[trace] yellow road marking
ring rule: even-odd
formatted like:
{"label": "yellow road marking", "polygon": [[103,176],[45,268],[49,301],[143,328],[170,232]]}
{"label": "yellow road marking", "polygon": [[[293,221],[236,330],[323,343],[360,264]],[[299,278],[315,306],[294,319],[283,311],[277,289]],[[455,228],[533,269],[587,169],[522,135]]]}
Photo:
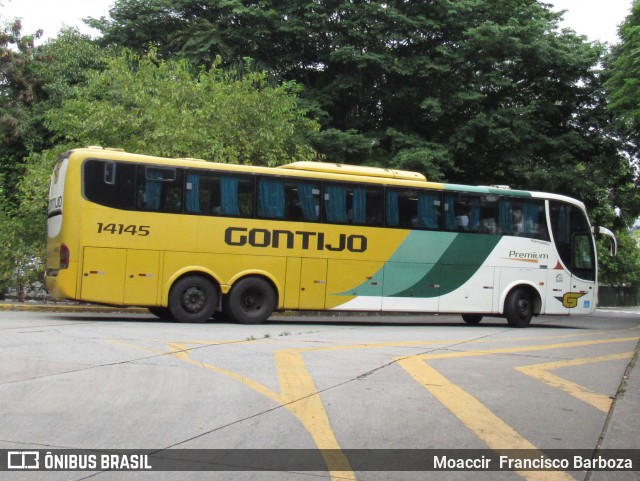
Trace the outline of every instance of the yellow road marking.
{"label": "yellow road marking", "polygon": [[611,406],[612,400],[609,396],[591,391],[580,385],[549,372],[549,370],[556,369],[564,367],[577,366],[594,363],[625,359],[630,360],[634,353],[628,351],[627,353],[615,354],[603,356],[545,363],[518,367],[516,369],[521,372],[549,385],[554,388],[558,388],[570,395],[596,408],[605,413],[608,413]]}
{"label": "yellow road marking", "polygon": [[[589,340],[533,346],[527,346],[489,350],[448,353],[437,353],[401,358],[397,358],[398,363],[421,385],[492,449],[499,452],[509,449],[527,449],[532,451],[534,457],[543,456],[542,452],[473,396],[452,382],[427,363],[427,360],[459,358],[481,356],[493,354],[507,354],[579,347],[599,344],[638,341],[638,337],[602,340]],[[529,481],[565,481],[575,479],[565,472],[544,472],[518,471],[518,474]],[[573,361],[559,361],[567,364]]]}
{"label": "yellow road marking", "polygon": [[[263,395],[289,411],[299,420],[312,437],[316,445],[320,449],[331,476],[331,480],[356,480],[355,473],[351,470],[349,461],[341,450],[340,446],[334,434],[327,414],[316,388],[315,384],[306,367],[299,348],[275,351],[276,363],[282,393],[277,393],[260,383],[233,371],[190,358],[190,350],[186,344],[173,342],[166,345],[170,348],[168,352],[137,345],[126,341],[112,340],[116,344],[158,354],[169,354],[185,362],[217,373],[231,378]],[[348,468],[348,471],[335,471],[332,467]],[[201,341],[193,344],[209,344],[207,341]]]}
{"label": "yellow road marking", "polygon": [[451,352],[420,355],[416,357],[426,360],[441,359],[471,357],[482,356],[494,354],[511,354],[559,349],[563,349],[575,347],[581,347],[594,345],[638,341],[640,337],[636,336],[632,337],[598,340],[589,340],[568,342],[564,343],[548,344],[497,349]]}
{"label": "yellow road marking", "polygon": [[[203,362],[192,359],[189,355],[189,351],[186,345],[171,342],[172,355],[184,361],[229,377],[267,397],[291,412],[302,424],[312,437],[316,445],[321,451],[330,473],[331,479],[336,480],[340,479],[355,480],[355,473],[351,471],[349,461],[341,450],[315,384],[305,365],[304,360],[298,349],[281,350],[275,352],[275,361],[282,392],[278,393],[259,383],[238,373]],[[349,471],[334,471],[334,466],[349,467]]]}
{"label": "yellow road marking", "polygon": [[312,436],[317,447],[323,450],[322,454],[333,478],[340,479],[357,479],[352,471],[331,471],[332,466],[345,466],[351,469],[348,460],[342,451],[339,443],[334,433],[329,419],[314,381],[306,367],[302,354],[298,349],[277,350],[274,354],[281,390],[281,404],[295,415]]}
{"label": "yellow road marking", "polygon": [[[432,367],[425,363],[421,358],[413,357],[398,360],[399,364],[422,386],[428,391],[454,415],[492,449],[499,453],[511,449],[523,449],[532,450],[532,457],[539,457],[544,455],[537,448],[474,397],[458,386],[454,384]],[[519,475],[530,481],[575,481],[574,478],[563,472],[551,472],[517,471]]]}
{"label": "yellow road marking", "polygon": [[[302,353],[314,351],[327,351],[451,344],[456,341],[414,341],[283,349],[274,352],[275,361],[281,392],[276,392],[263,385],[236,372],[191,358],[187,343],[168,343],[169,353],[120,341],[121,344],[155,353],[169,354],[183,361],[229,377],[252,389],[277,403],[293,414],[311,435],[317,447],[321,449],[332,479],[356,479],[354,471],[338,471],[332,468],[339,467],[343,469],[350,466],[343,453],[332,429],[330,421],[312,377],[306,367]],[[433,359],[447,359],[498,354],[507,354],[571,348],[598,344],[637,341],[638,336],[603,340],[589,340],[499,349],[424,354],[396,359],[402,367],[490,447],[499,452],[506,449],[530,449],[541,453],[536,447],[503,421],[475,398],[424,362]],[[568,474],[560,472],[541,472],[519,471],[520,475],[529,481],[563,481],[574,480]],[[514,339],[478,339],[458,342],[463,343],[501,342]],[[221,343],[205,341],[190,341],[188,344],[212,345]],[[522,338],[517,341],[539,341],[545,338]],[[573,334],[561,337],[572,337]]]}

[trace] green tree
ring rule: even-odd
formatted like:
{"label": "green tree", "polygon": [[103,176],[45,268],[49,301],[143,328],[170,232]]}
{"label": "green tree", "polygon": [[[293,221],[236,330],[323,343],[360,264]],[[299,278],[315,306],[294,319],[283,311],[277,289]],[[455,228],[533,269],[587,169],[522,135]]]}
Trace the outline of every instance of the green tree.
{"label": "green tree", "polygon": [[313,135],[314,146],[333,161],[375,164],[422,171],[431,179],[478,184],[508,183],[515,187],[548,190],[583,198],[592,210],[610,212],[634,192],[629,183],[629,163],[619,136],[613,135],[598,67],[605,49],[568,30],[558,31],[560,14],[550,11],[548,5],[532,0],[434,0],[429,2],[332,0],[327,2],[250,0],[179,0],[117,0],[109,18],[91,23],[102,31],[104,44],[121,44],[141,52],[156,44],[161,58],[179,54],[204,65],[220,53],[229,61],[249,57],[283,79],[294,80],[305,87],[303,94],[307,109],[321,122],[322,130]]}
{"label": "green tree", "polygon": [[609,107],[616,116],[622,131],[628,135],[635,148],[636,158],[640,144],[640,58],[639,54],[640,48],[640,1],[634,0],[630,13],[618,29],[620,43],[614,46],[608,63],[609,77],[606,83],[611,101]]}
{"label": "green tree", "polygon": [[3,248],[0,252],[0,293],[9,285],[27,284],[42,279],[46,220],[44,216],[50,163],[40,166],[40,171],[34,172],[33,157],[39,158],[38,153],[54,147],[54,135],[45,125],[45,113],[56,110],[78,85],[84,82],[88,73],[101,66],[102,50],[75,30],[69,29],[60,32],[57,38],[39,46],[35,46],[35,41],[40,35],[40,31],[33,35],[22,35],[20,21],[15,21],[3,26],[0,38],[0,137],[0,238]]}
{"label": "green tree", "polygon": [[640,1],[634,0],[629,14],[620,26],[618,32],[621,41],[612,47],[610,54],[606,59],[603,75],[608,99],[608,108],[613,117],[611,124],[616,128],[614,134],[624,146],[623,150],[628,157],[631,167],[628,172],[626,185],[617,191],[623,200],[618,204],[621,209],[620,225],[617,233],[620,248],[617,258],[613,259],[601,256],[603,274],[602,278],[604,282],[613,285],[632,285],[640,288],[640,249],[625,227],[632,225],[640,210],[639,160],[640,156],[640,59],[638,53],[640,49]]}
{"label": "green tree", "polygon": [[33,270],[33,263],[37,264],[37,253],[29,254],[26,248],[30,241],[27,237],[19,235],[25,226],[20,206],[20,199],[17,186],[25,172],[26,166],[25,159],[30,150],[41,146],[45,135],[43,127],[34,113],[34,107],[43,96],[41,80],[34,71],[35,64],[44,60],[34,42],[42,33],[40,31],[32,35],[23,35],[20,21],[16,20],[8,23],[3,22],[0,28],[0,242],[3,247],[0,251],[0,293],[3,293],[12,281],[18,284],[37,273],[37,269]]}
{"label": "green tree", "polygon": [[73,97],[63,101],[60,109],[50,111],[46,116],[46,125],[56,134],[59,143],[74,145],[97,144],[124,148],[129,151],[165,156],[202,158],[210,161],[273,166],[292,161],[315,159],[317,154],[305,141],[306,136],[317,128],[315,123],[307,118],[298,105],[294,84],[271,85],[263,72],[245,71],[242,75],[212,67],[195,73],[186,60],[160,60],[152,53],[139,57],[126,51],[107,62],[106,68],[90,75],[87,82],[75,89]]}
{"label": "green tree", "polygon": [[1,167],[0,240],[5,248],[0,255],[0,292],[9,283],[14,285],[41,277],[44,253],[46,194],[52,166],[56,157],[69,148],[94,144],[123,147],[129,150],[159,155],[208,158],[208,160],[273,165],[295,160],[316,158],[316,154],[304,139],[318,127],[304,115],[297,102],[294,83],[277,84],[255,68],[232,72],[215,68],[194,70],[186,61],[160,61],[152,54],[140,58],[126,52],[116,56],[117,48],[102,48],[73,29],[64,30],[54,39],[39,47],[33,45],[33,37],[23,37],[17,22],[5,30],[1,45],[3,50],[0,92],[3,133]]}
{"label": "green tree", "polygon": [[30,35],[23,35],[20,21],[16,20],[7,24],[3,24],[0,30],[0,187],[5,208],[12,205],[16,200],[13,194],[17,182],[22,175],[23,161],[30,149],[40,146],[42,137],[42,129],[34,117],[32,110],[34,105],[42,98],[42,80],[34,73],[34,65],[43,59],[34,44],[41,32]]}
{"label": "green tree", "polygon": [[[42,67],[41,73],[51,94],[50,107],[44,114],[45,124],[54,142],[47,150],[32,152],[28,158],[28,170],[17,186],[20,212],[13,224],[13,233],[6,231],[8,242],[20,241],[20,249],[9,259],[0,259],[0,265],[15,282],[17,272],[35,273],[34,264],[41,269],[46,239],[46,194],[53,164],[59,154],[71,148],[89,145],[104,145],[152,155],[179,157],[197,157],[212,161],[273,166],[292,161],[317,159],[317,155],[304,139],[318,127],[298,107],[294,84],[271,85],[264,73],[248,72],[242,76],[215,68],[200,70],[196,75],[186,61],[157,60],[153,53],[140,57],[126,51],[116,56],[96,55],[91,46],[72,36],[60,37],[49,53],[56,53],[59,63]],[[64,81],[56,82],[56,71],[74,67],[81,58],[94,67],[67,75]]]}
{"label": "green tree", "polygon": [[617,256],[613,257],[608,253],[609,247],[607,242],[601,242],[598,246],[598,258],[601,269],[600,280],[601,284],[616,286],[628,286],[640,288],[640,250],[636,241],[627,229],[617,232],[618,250]]}

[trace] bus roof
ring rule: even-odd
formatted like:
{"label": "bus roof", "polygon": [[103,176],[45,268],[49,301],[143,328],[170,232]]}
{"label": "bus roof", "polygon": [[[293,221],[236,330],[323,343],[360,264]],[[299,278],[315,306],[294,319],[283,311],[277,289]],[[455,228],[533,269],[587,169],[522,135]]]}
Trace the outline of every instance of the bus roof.
{"label": "bus roof", "polygon": [[280,166],[279,168],[317,172],[331,173],[353,175],[371,177],[379,177],[406,180],[414,180],[426,182],[427,178],[422,174],[416,172],[383,168],[377,167],[360,166],[336,163],[300,161]]}

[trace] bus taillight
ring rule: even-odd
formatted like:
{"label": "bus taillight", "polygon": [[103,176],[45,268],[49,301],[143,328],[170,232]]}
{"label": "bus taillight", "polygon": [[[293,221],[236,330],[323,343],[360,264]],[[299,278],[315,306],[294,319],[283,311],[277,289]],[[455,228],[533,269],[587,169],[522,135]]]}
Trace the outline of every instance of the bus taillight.
{"label": "bus taillight", "polygon": [[70,255],[69,248],[65,245],[67,244],[62,243],[60,247],[60,269],[65,269],[69,267],[69,263]]}

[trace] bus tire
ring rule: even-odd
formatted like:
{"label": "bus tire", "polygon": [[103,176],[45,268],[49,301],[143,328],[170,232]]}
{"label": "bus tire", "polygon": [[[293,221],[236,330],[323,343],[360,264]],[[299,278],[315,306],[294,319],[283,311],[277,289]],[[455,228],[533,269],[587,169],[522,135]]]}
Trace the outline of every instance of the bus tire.
{"label": "bus tire", "polygon": [[510,327],[523,328],[529,326],[533,315],[534,303],[530,292],[527,288],[519,287],[509,293],[509,294],[505,302],[504,314]]}
{"label": "bus tire", "polygon": [[203,277],[199,276],[187,276],[177,281],[171,289],[169,297],[169,310],[173,318],[179,322],[190,323],[203,323],[211,319],[218,305],[218,296],[216,288],[210,281]]}
{"label": "bus tire", "polygon": [[464,322],[470,325],[476,325],[480,323],[483,318],[483,316],[479,314],[462,314],[462,319],[463,317]]}
{"label": "bus tire", "polygon": [[233,321],[244,324],[260,324],[266,321],[271,315],[277,306],[277,296],[275,291],[271,284],[266,280],[260,277],[246,277],[237,282],[225,298],[224,303],[224,311]]}
{"label": "bus tire", "polygon": [[165,320],[173,319],[173,318],[169,309],[165,307],[159,307],[153,306],[155,307],[147,307],[147,308],[150,312],[152,314],[160,319]]}

